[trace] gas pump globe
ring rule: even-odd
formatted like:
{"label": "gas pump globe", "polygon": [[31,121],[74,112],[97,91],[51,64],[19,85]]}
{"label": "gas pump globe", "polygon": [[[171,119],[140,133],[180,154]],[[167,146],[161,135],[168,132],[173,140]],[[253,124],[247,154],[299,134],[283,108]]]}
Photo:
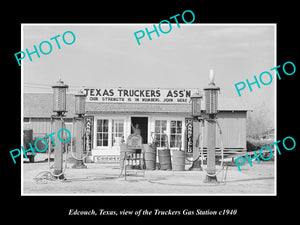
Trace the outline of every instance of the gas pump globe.
{"label": "gas pump globe", "polygon": [[52,86],[53,90],[53,112],[57,112],[60,115],[64,114],[66,111],[66,90],[68,87],[68,85],[65,85],[63,81],[60,79],[59,80],[56,84]]}
{"label": "gas pump globe", "polygon": [[85,95],[81,89],[76,95],[75,93],[75,114],[79,116],[80,117],[84,115],[85,113],[85,103],[86,93]]}
{"label": "gas pump globe", "polygon": [[201,115],[201,105],[202,95],[199,93],[195,93],[191,96],[192,106],[192,117],[200,117]]}

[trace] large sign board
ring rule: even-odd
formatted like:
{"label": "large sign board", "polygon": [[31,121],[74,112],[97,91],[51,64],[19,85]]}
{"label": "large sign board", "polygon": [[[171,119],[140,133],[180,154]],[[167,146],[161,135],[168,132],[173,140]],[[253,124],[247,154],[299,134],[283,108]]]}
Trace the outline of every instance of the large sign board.
{"label": "large sign board", "polygon": [[187,104],[190,102],[190,98],[192,94],[199,91],[196,89],[159,89],[161,88],[153,89],[149,89],[127,88],[109,88],[105,89],[101,88],[98,89],[94,88],[86,88],[84,89],[86,96],[86,102],[90,102],[113,103],[146,103],[179,104]]}

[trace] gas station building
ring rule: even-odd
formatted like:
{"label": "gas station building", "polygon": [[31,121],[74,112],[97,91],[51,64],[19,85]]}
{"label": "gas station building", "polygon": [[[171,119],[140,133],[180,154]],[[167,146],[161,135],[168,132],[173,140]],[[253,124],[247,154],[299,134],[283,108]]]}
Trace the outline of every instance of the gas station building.
{"label": "gas station building", "polygon": [[[188,152],[192,152],[193,141],[192,132],[187,132],[192,124],[190,96],[199,91],[196,89],[141,89],[112,88],[108,89],[84,89],[87,95],[86,100],[86,112],[85,116],[87,137],[86,148],[91,150],[90,159],[94,162],[101,162],[118,161],[120,154],[120,145],[132,132],[132,126],[139,125],[144,145],[152,142],[155,134],[158,141],[158,149],[163,149],[168,146],[171,150],[180,149],[184,149]],[[218,103],[219,112],[217,116],[223,133],[223,143],[225,151],[246,151],[246,124],[247,112],[249,108],[242,100],[226,98],[220,93]],[[50,133],[50,117],[53,113],[52,109],[53,93],[23,93],[23,129],[33,129],[33,137],[44,137]],[[74,103],[75,99],[74,94],[67,94],[66,105],[67,110],[65,120],[66,124],[66,128],[72,131],[72,119],[75,115]],[[217,131],[216,138],[216,149],[220,148],[220,137]],[[204,150],[206,147],[206,133],[204,130]],[[201,109],[205,109],[203,99]]]}

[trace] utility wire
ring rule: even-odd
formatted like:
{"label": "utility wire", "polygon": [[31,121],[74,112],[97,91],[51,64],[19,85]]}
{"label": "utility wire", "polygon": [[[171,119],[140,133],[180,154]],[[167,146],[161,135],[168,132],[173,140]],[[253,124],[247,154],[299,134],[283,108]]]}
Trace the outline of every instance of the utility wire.
{"label": "utility wire", "polygon": [[[26,85],[24,85],[24,87],[29,88],[44,89],[50,90],[53,88],[49,87],[41,87]],[[68,88],[69,91],[73,91],[76,92],[80,89],[76,89]]]}
{"label": "utility wire", "polygon": [[[53,84],[47,84],[33,83],[27,82],[29,83],[25,82],[24,81],[24,85],[30,85],[39,86],[43,86],[50,87],[51,88]],[[72,87],[81,87],[83,86],[69,85],[67,86]]]}

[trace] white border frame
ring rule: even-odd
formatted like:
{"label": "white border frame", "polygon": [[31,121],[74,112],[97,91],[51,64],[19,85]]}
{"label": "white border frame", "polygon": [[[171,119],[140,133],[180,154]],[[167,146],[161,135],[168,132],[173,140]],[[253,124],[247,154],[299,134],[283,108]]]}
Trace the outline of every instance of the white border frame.
{"label": "white border frame", "polygon": [[[274,189],[274,193],[270,194],[254,194],[250,193],[246,194],[213,194],[209,193],[197,194],[150,194],[152,193],[144,194],[125,194],[119,193],[115,194],[109,193],[111,194],[50,194],[24,194],[23,189],[23,158],[21,155],[21,196],[277,196],[277,152],[275,151],[274,170],[275,170]],[[274,26],[274,67],[277,66],[277,23],[228,23],[224,24],[216,23],[205,23],[201,24],[197,23],[191,24],[181,24],[181,26]],[[142,24],[138,23],[122,24],[113,24],[105,23],[101,24],[77,23],[68,24],[64,23],[60,24],[46,23],[41,24],[25,23],[21,23],[21,52],[24,48],[23,41],[23,27],[28,25],[33,26],[45,26],[43,25],[52,26],[108,26],[125,26],[140,25],[138,26],[147,25],[153,25],[153,23],[146,23]],[[22,147],[23,133],[23,100],[24,82],[23,75],[24,69],[24,65],[21,61],[21,145]],[[277,104],[277,79],[273,79],[275,80],[274,93],[275,101],[274,108],[275,108],[274,112],[275,136],[275,141],[277,141]]]}

